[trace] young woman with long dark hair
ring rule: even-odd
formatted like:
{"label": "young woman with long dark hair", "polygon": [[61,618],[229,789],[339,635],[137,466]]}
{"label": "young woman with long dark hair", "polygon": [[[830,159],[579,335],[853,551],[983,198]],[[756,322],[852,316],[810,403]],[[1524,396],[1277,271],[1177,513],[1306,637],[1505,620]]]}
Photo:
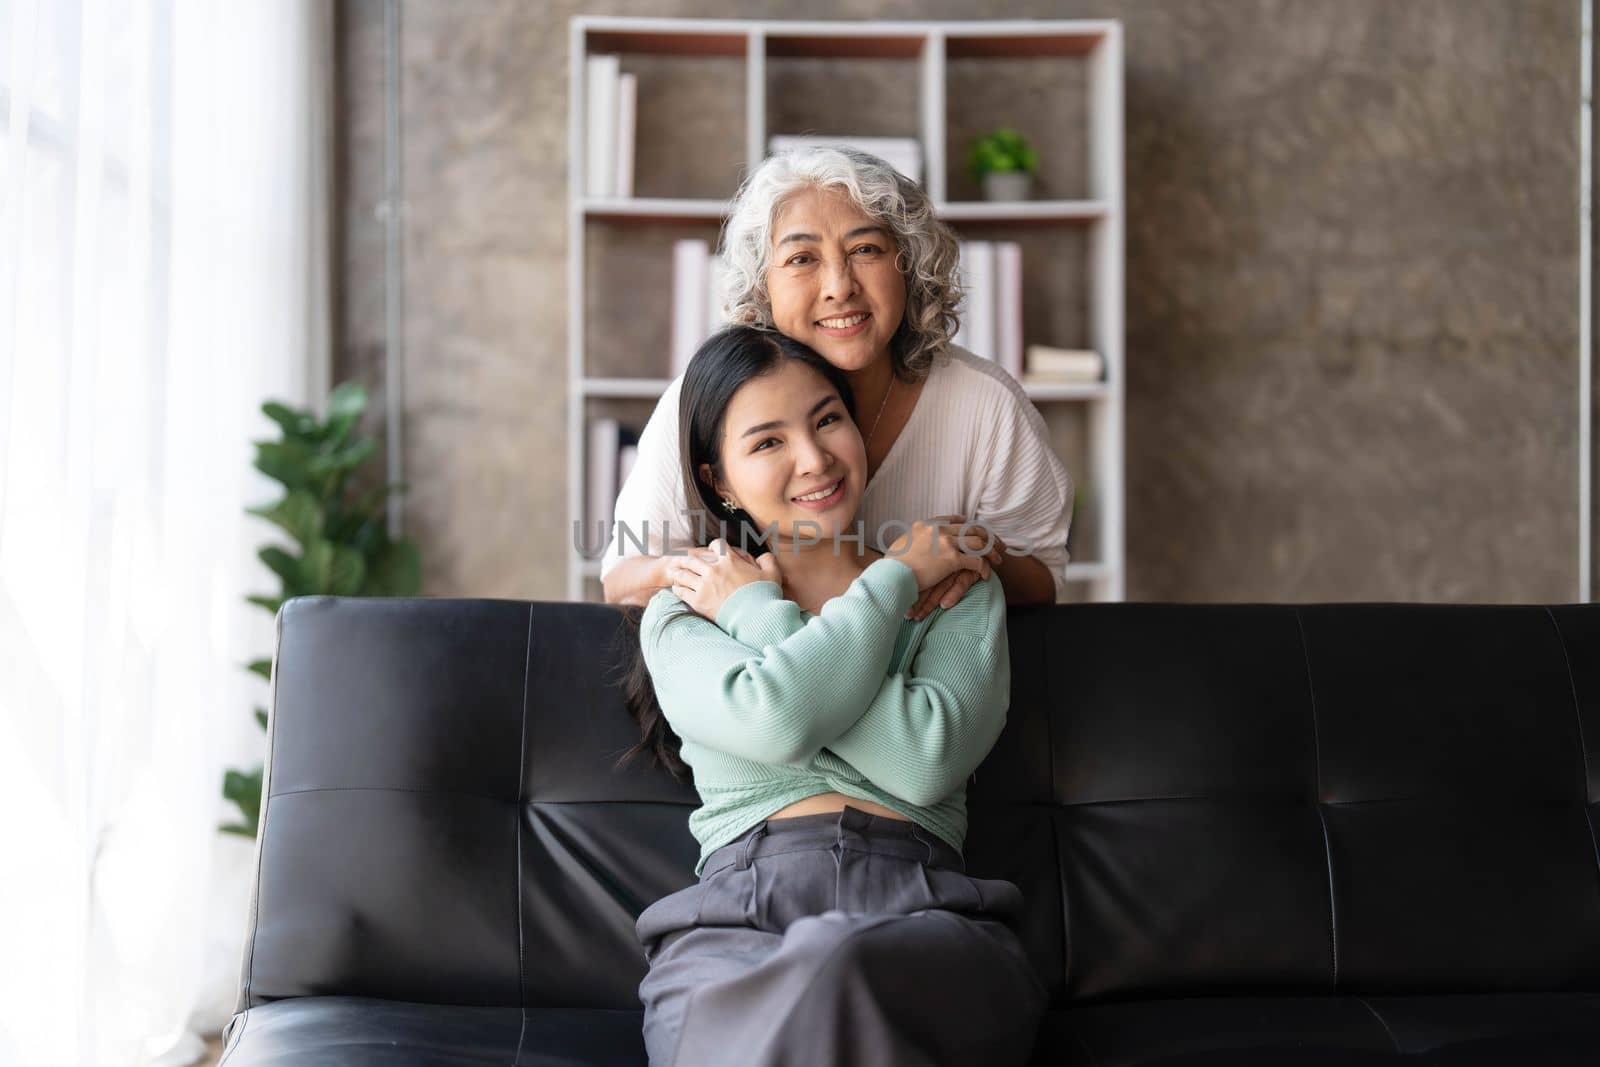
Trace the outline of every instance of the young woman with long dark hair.
{"label": "young woman with long dark hair", "polygon": [[[698,882],[649,906],[636,926],[651,967],[640,989],[651,1064],[1000,1064],[1025,1062],[1045,1000],[1012,926],[1022,901],[1010,882],[970,878],[964,873],[965,783],[1000,734],[1010,696],[1004,596],[978,538],[935,523],[914,523],[879,553],[855,526],[867,465],[847,377],[806,346],[770,329],[732,326],[701,346],[683,379],[679,417],[684,479],[696,508],[727,536],[681,558],[673,585],[653,595],[639,622],[640,659],[629,681],[627,700],[644,733],[638,749],[694,783],[702,802],[688,822],[701,847]],[[973,571],[977,582],[956,605],[915,621],[906,617],[919,594],[958,571]]]}

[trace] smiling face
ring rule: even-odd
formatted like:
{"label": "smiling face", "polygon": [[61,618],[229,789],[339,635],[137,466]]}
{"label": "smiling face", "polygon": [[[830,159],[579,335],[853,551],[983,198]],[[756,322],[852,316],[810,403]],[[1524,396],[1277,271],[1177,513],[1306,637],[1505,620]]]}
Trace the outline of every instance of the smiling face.
{"label": "smiling face", "polygon": [[735,392],[724,417],[720,444],[721,478],[717,478],[707,464],[699,472],[723,498],[731,497],[761,531],[775,524],[780,542],[793,542],[796,522],[815,522],[824,536],[852,527],[866,480],[866,459],[861,437],[836,389],[818,371],[794,359],[784,360],[773,372],[750,379]]}
{"label": "smiling face", "polygon": [[890,343],[905,315],[906,283],[896,264],[897,245],[891,233],[866,215],[843,191],[812,188],[793,196],[777,213],[766,281],[774,327],[809,346],[829,362],[847,372],[857,372],[888,356]]}

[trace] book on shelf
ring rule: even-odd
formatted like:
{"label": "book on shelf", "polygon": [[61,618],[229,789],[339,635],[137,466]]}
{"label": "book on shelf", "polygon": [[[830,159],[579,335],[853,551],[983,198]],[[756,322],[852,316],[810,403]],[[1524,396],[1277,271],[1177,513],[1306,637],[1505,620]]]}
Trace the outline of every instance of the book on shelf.
{"label": "book on shelf", "polygon": [[727,319],[726,306],[724,302],[724,295],[727,272],[724,261],[720,255],[710,253],[708,248],[707,295],[707,316],[702,341],[723,327]]}
{"label": "book on shelf", "polygon": [[1025,382],[1029,384],[1064,384],[1099,383],[1105,379],[1104,359],[1098,351],[1083,349],[1065,349],[1042,345],[1029,345],[1027,349]]}
{"label": "book on shelf", "polygon": [[589,198],[632,197],[634,184],[634,157],[637,103],[637,75],[621,73],[619,56],[602,54],[588,56],[585,65],[586,104],[585,127],[585,193]]}
{"label": "book on shelf", "polygon": [[611,195],[622,198],[632,198],[634,194],[634,166],[636,131],[637,97],[637,75],[625,73],[619,76],[617,88],[617,119],[616,128],[614,184]]}
{"label": "book on shelf", "polygon": [[955,342],[981,357],[999,363],[1019,381],[1022,375],[1023,335],[1023,291],[1021,246],[1015,242],[963,241],[960,245],[960,279],[966,293]]}
{"label": "book on shelf", "polygon": [[923,161],[922,146],[916,138],[851,136],[781,135],[769,137],[769,152],[774,154],[793,149],[829,145],[844,145],[866,152],[884,160],[902,174],[920,184],[922,180]]}
{"label": "book on shelf", "polygon": [[721,257],[713,254],[709,242],[699,239],[680,239],[673,244],[673,279],[671,373],[674,378],[682,374],[697,348],[726,321],[726,310],[723,302],[725,267]]}
{"label": "book on shelf", "polygon": [[618,464],[618,492],[626,483],[638,459],[638,443],[623,444],[619,449]]}
{"label": "book on shelf", "polygon": [[995,321],[995,358],[1019,382],[1023,376],[1023,266],[1021,245],[1016,242],[997,242],[995,249],[995,288],[996,298]]}
{"label": "book on shelf", "polygon": [[617,83],[620,73],[620,61],[617,55],[595,55],[587,57],[585,66],[586,88],[586,195],[600,199],[610,195],[615,169],[615,128],[617,97]]}
{"label": "book on shelf", "polygon": [[697,239],[682,239],[675,242],[673,248],[673,276],[671,373],[674,378],[683,373],[692,355],[706,335],[707,291],[709,284],[709,246],[706,241]]}
{"label": "book on shelf", "polygon": [[586,452],[584,525],[579,542],[589,553],[595,553],[609,544],[614,519],[615,503],[621,487],[637,456],[638,432],[610,417],[597,417],[590,421],[588,427],[588,447]]}
{"label": "book on shelf", "polygon": [[991,358],[995,339],[993,317],[994,302],[993,295],[993,244],[985,241],[962,241],[959,245],[959,274],[964,293],[958,328],[954,341],[985,360]]}

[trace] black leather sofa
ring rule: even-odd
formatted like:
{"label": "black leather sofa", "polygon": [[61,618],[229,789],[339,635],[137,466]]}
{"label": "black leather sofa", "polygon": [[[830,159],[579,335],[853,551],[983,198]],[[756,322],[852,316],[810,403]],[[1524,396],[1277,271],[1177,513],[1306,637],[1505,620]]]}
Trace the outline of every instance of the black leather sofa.
{"label": "black leather sofa", "polygon": [[[1600,1064],[1600,607],[1174,606],[1135,603],[1013,611],[1010,620],[1014,691],[1007,731],[970,788],[969,871],[1016,881],[1030,902],[1023,935],[1055,1001],[1036,1043],[1035,1063],[1078,1065]],[[696,848],[684,825],[694,797],[660,771],[612,764],[634,738],[615,687],[620,615],[606,606],[455,600],[293,600],[280,614],[268,789],[239,1009],[227,1032],[224,1065],[644,1063],[636,989],[644,966],[632,929],[642,907],[689,882]]]}

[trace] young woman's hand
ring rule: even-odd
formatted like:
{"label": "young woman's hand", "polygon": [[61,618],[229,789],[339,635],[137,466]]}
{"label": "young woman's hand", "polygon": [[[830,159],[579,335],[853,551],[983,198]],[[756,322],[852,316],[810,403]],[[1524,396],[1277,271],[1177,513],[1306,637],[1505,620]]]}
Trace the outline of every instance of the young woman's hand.
{"label": "young woman's hand", "polygon": [[729,546],[720,537],[704,549],[696,549],[681,557],[676,557],[669,570],[672,591],[702,617],[713,622],[724,601],[739,588],[760,581],[772,581],[781,584],[781,574],[776,560],[770,551],[757,559],[736,548]]}
{"label": "young woman's hand", "polygon": [[953,517],[942,516],[934,519],[918,521],[887,548],[886,557],[900,560],[912,570],[920,590],[928,590],[956,573],[971,572],[977,577],[987,577],[990,572],[990,557],[994,552],[985,553],[991,537],[979,528],[969,526],[964,533],[959,524],[942,521]]}

